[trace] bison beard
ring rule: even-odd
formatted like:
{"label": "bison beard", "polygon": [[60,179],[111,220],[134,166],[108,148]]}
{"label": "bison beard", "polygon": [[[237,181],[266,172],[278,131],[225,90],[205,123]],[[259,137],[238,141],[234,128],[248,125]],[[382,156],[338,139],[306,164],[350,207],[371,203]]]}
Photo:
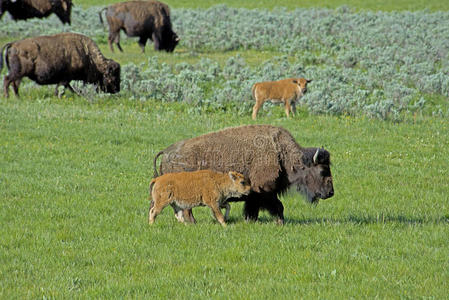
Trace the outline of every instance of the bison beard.
{"label": "bison beard", "polygon": [[14,92],[17,96],[20,83],[23,77],[27,77],[39,84],[57,84],[55,94],[58,94],[58,86],[61,85],[71,90],[70,83],[71,80],[79,80],[88,83],[97,84],[102,91],[110,93],[116,93],[120,91],[120,65],[116,62],[103,56],[96,44],[89,38],[81,34],[67,33],[63,33],[50,36],[43,36],[26,39],[6,44],[2,49],[0,55],[0,71],[3,65],[3,54],[4,50],[6,61],[9,71],[8,75],[4,79],[4,92],[6,97],[10,96],[8,90],[10,85],[12,84]]}
{"label": "bison beard", "polygon": [[264,209],[277,218],[277,223],[284,223],[283,206],[279,199],[278,195],[284,192],[292,185],[296,185],[298,189],[305,194],[310,202],[317,202],[319,198],[323,199],[332,197],[333,193],[332,177],[330,171],[330,155],[326,150],[317,148],[303,148],[298,145],[288,131],[282,128],[268,125],[251,125],[226,129],[175,143],[156,155],[154,162],[155,176],[158,176],[157,167],[157,158],[162,155],[159,171],[161,174],[184,171],[192,171],[202,169],[210,169],[215,171],[224,172],[234,170],[245,175],[251,182],[252,192],[247,196],[239,198],[232,198],[228,201],[245,201],[244,212],[246,220],[257,220],[260,209]]}
{"label": "bison beard", "polygon": [[31,18],[47,18],[50,14],[55,13],[63,24],[68,23],[70,26],[71,20],[71,9],[73,5],[71,0],[0,0],[0,19],[5,11],[9,12],[13,20],[25,20]]}

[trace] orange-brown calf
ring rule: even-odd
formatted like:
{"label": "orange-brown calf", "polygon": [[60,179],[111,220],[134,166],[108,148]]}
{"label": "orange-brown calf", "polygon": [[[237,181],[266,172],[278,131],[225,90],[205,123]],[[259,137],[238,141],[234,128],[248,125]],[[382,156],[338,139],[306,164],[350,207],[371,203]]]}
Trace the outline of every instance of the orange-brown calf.
{"label": "orange-brown calf", "polygon": [[157,215],[169,204],[173,207],[178,219],[184,223],[183,210],[205,205],[210,207],[216,219],[221,225],[226,226],[225,219],[219,207],[226,207],[226,199],[233,197],[239,197],[243,195],[248,195],[250,191],[250,183],[246,181],[243,175],[239,173],[231,171],[227,173],[216,172],[209,170],[202,170],[191,172],[168,173],[152,180],[150,184],[151,196],[153,201],[153,205],[149,211],[149,223],[153,224]]}
{"label": "orange-brown calf", "polygon": [[253,108],[252,119],[255,120],[258,112],[264,102],[270,100],[273,102],[283,102],[285,106],[285,112],[288,118],[291,111],[293,115],[296,113],[296,102],[307,90],[307,83],[311,82],[311,80],[300,78],[290,78],[282,80],[255,83],[252,87],[252,93],[256,102]]}

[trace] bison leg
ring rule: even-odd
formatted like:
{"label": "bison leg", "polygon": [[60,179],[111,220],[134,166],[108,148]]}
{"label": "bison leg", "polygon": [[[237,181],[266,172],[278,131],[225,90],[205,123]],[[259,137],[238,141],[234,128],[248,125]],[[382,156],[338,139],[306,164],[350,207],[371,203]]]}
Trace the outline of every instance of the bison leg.
{"label": "bison leg", "polygon": [[138,43],[142,51],[143,54],[145,51],[145,46],[148,39],[147,37],[143,36],[142,35],[139,39]]}
{"label": "bison leg", "polygon": [[110,48],[112,52],[114,52],[113,45],[114,42],[119,50],[119,51],[123,52],[123,50],[120,44],[120,31],[111,31],[108,38],[108,43]]}
{"label": "bison leg", "polygon": [[18,98],[19,94],[19,88],[21,81],[21,79],[17,79],[19,80],[14,80],[12,83],[14,93]]}
{"label": "bison leg", "polygon": [[156,34],[154,32],[152,35],[152,39],[154,43],[154,49],[157,51],[161,50],[160,49],[160,40]]}
{"label": "bison leg", "polygon": [[12,82],[9,78],[9,76],[5,76],[4,81],[4,94],[6,98],[9,98],[9,86],[13,81]]}
{"label": "bison leg", "polygon": [[245,202],[244,211],[246,221],[255,221],[258,219],[258,215],[261,208],[266,209],[273,216],[277,217],[277,224],[284,224],[284,217],[283,212],[284,208],[282,204],[278,198],[276,194],[259,194],[255,193],[250,196]]}
{"label": "bison leg", "polygon": [[9,86],[12,84],[14,94],[17,96],[19,96],[19,86],[21,82],[21,79],[18,79],[14,80],[9,77],[11,76],[5,76],[4,81],[4,93],[6,98],[9,98]]}
{"label": "bison leg", "polygon": [[244,216],[246,221],[257,221],[260,208],[260,205],[254,195],[250,195],[246,201],[245,200],[244,209]]}
{"label": "bison leg", "polygon": [[224,217],[225,221],[228,221],[230,210],[231,208],[228,202],[226,202],[222,204],[221,203],[220,208],[225,208],[226,210],[225,209],[225,213]]}
{"label": "bison leg", "polygon": [[268,210],[269,213],[273,216],[277,217],[277,221],[276,219],[277,224],[282,225],[284,224],[284,217],[283,213],[284,209],[283,205],[276,195],[274,195],[272,199],[265,202],[264,203],[264,208]]}
{"label": "bison leg", "polygon": [[[69,82],[61,82],[56,85],[55,92],[55,96],[58,96],[56,97],[61,98],[61,96],[65,94],[65,89],[67,89],[72,92],[72,93],[77,94],[70,85]],[[64,91],[63,89],[62,93],[59,93],[58,87],[62,85],[64,87]]]}

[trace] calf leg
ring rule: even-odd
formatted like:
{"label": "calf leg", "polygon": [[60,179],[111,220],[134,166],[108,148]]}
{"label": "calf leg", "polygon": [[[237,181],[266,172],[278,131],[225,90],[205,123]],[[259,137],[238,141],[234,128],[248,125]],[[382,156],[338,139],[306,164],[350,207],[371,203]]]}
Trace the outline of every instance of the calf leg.
{"label": "calf leg", "polygon": [[256,120],[256,118],[257,114],[263,103],[263,102],[260,101],[260,102],[256,100],[256,102],[253,108],[252,115],[252,119],[255,120]]}
{"label": "calf leg", "polygon": [[158,202],[153,200],[154,204],[153,207],[150,208],[149,213],[149,224],[153,224],[157,216],[163,209],[167,204],[161,204]]}
{"label": "calf leg", "polygon": [[215,217],[220,224],[224,227],[226,227],[226,224],[225,219],[221,211],[220,210],[219,204],[217,202],[213,202],[213,203],[209,205]]}
{"label": "calf leg", "polygon": [[287,100],[285,102],[285,112],[288,119],[290,117],[289,114],[291,110],[291,107],[290,102],[291,101]]}

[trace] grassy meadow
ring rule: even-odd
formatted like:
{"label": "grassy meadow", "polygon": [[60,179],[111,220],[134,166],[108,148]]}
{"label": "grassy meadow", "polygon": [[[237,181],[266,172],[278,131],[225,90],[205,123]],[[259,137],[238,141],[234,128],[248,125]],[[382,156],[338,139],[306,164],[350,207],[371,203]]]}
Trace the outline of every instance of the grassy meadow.
{"label": "grassy meadow", "polygon": [[[219,109],[208,106],[192,108],[192,103],[133,98],[126,90],[117,95],[89,95],[85,98],[68,93],[60,99],[53,96],[53,86],[43,87],[24,79],[20,98],[0,96],[0,299],[58,298],[291,299],[405,298],[448,299],[449,281],[449,183],[448,179],[449,125],[447,118],[434,113],[439,107],[448,108],[448,96],[437,95],[426,111],[402,114],[398,120],[371,118],[365,115],[313,114],[303,105],[295,118],[287,119],[279,105],[265,105],[257,121],[251,121],[249,105],[238,106],[238,99]],[[170,207],[166,208],[152,227],[148,225],[148,185],[153,173],[152,161],[155,153],[176,141],[227,127],[245,124],[271,124],[286,127],[302,146],[323,146],[331,152],[335,196],[312,207],[293,191],[282,196],[286,221],[285,226],[277,226],[268,214],[262,212],[259,223],[245,223],[242,214],[242,203],[233,203],[228,228],[221,228],[206,207],[193,209],[198,224],[186,226],[177,222]],[[252,67],[281,54],[274,50],[191,51],[188,47],[178,47],[173,54],[155,53],[148,44],[145,56],[140,53],[135,40],[130,39],[123,42],[124,53],[111,53],[104,41],[99,43],[102,52],[123,64],[147,62],[149,56],[157,56],[160,62],[170,64],[197,64],[204,56],[224,66],[229,58],[239,55]],[[303,1],[301,6],[318,5],[332,8],[346,4],[361,10],[400,10],[415,9],[448,10],[449,4],[443,1],[403,1],[385,2],[385,7],[379,7],[380,1]],[[251,8],[272,8],[272,1],[238,1],[228,0],[227,5]],[[192,7],[194,2],[166,1],[175,8]],[[276,1],[277,6],[295,8],[297,1]],[[216,2],[197,0],[194,8],[206,8]],[[83,7],[89,7],[90,1],[75,1]]]}

